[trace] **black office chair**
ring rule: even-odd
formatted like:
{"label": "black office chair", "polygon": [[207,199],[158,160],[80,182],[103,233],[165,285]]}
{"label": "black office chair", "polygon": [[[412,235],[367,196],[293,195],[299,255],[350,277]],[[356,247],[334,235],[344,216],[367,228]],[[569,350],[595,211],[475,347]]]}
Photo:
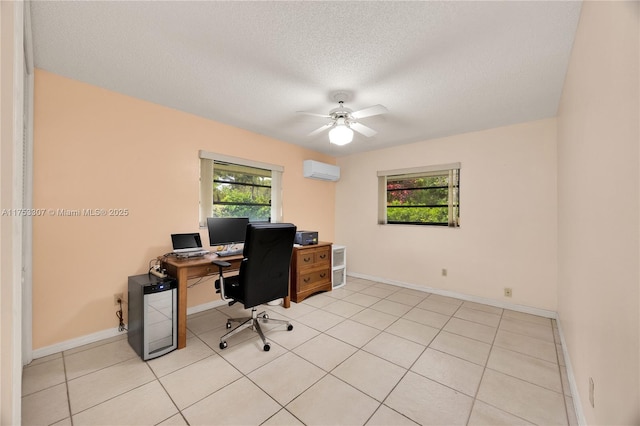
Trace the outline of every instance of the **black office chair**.
{"label": "black office chair", "polygon": [[216,291],[220,293],[223,300],[228,301],[230,306],[239,301],[247,308],[252,308],[252,317],[232,318],[227,320],[226,329],[231,329],[233,321],[241,323],[221,337],[219,347],[224,350],[227,346],[227,338],[249,327],[260,335],[264,345],[264,351],[269,351],[270,347],[260,327],[260,322],[286,324],[289,331],[294,328],[288,321],[269,318],[268,314],[264,312],[257,313],[257,306],[289,295],[289,271],[293,246],[297,226],[290,224],[276,223],[250,224],[247,227],[242,260],[238,275],[225,277],[222,269],[231,265],[227,262],[215,259],[212,263],[218,266],[220,278],[215,282]]}

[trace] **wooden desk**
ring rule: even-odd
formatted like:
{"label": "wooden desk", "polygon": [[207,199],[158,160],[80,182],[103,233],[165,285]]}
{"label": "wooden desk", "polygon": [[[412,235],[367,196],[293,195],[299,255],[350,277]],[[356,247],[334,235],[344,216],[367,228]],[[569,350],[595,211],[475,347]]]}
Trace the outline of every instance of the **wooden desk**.
{"label": "wooden desk", "polygon": [[[231,263],[230,267],[224,269],[224,271],[238,271],[243,257],[240,255],[220,258],[215,255],[207,255],[203,257],[188,259],[181,259],[174,256],[160,257],[162,268],[166,269],[168,275],[177,278],[178,286],[178,349],[183,349],[186,345],[187,294],[187,285],[188,279],[197,278],[218,274],[218,267],[211,262],[218,259]],[[290,308],[290,299],[288,295],[284,300],[284,308]]]}

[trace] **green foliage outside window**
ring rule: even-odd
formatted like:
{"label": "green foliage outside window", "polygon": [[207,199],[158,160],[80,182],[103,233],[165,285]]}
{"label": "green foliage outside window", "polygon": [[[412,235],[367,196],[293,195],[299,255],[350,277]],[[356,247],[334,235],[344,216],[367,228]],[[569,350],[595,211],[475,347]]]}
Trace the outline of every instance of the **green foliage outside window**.
{"label": "green foliage outside window", "polygon": [[233,164],[215,162],[213,173],[213,216],[220,217],[249,217],[250,221],[269,221],[271,212],[271,171]]}
{"label": "green foliage outside window", "polygon": [[[387,181],[387,223],[425,224],[448,225],[450,210],[457,214],[457,184],[450,188],[449,181],[449,175],[424,176],[388,176]],[[455,209],[450,209],[449,202],[449,190],[454,191],[454,205]]]}

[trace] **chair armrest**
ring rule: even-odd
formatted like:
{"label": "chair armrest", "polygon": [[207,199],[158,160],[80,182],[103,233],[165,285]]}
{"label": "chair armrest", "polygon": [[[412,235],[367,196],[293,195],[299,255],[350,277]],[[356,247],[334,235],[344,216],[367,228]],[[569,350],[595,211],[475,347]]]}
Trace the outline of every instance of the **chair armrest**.
{"label": "chair armrest", "polygon": [[221,297],[222,300],[227,301],[232,300],[226,298],[224,284],[223,268],[232,266],[229,262],[228,262],[220,260],[213,260],[212,263],[213,264],[219,267],[219,280],[220,286],[219,290]]}
{"label": "chair armrest", "polygon": [[212,263],[220,267],[220,268],[225,267],[229,267],[232,265],[228,262],[219,260],[213,260]]}

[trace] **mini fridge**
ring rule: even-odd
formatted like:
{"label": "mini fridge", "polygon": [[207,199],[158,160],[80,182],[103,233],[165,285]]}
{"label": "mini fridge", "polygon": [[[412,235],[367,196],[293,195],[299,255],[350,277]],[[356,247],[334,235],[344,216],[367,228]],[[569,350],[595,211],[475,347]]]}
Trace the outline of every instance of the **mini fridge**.
{"label": "mini fridge", "polygon": [[170,352],[177,348],[177,281],[171,277],[160,278],[150,274],[145,274],[128,277],[128,340],[130,345],[143,360],[147,360],[155,358]]}

